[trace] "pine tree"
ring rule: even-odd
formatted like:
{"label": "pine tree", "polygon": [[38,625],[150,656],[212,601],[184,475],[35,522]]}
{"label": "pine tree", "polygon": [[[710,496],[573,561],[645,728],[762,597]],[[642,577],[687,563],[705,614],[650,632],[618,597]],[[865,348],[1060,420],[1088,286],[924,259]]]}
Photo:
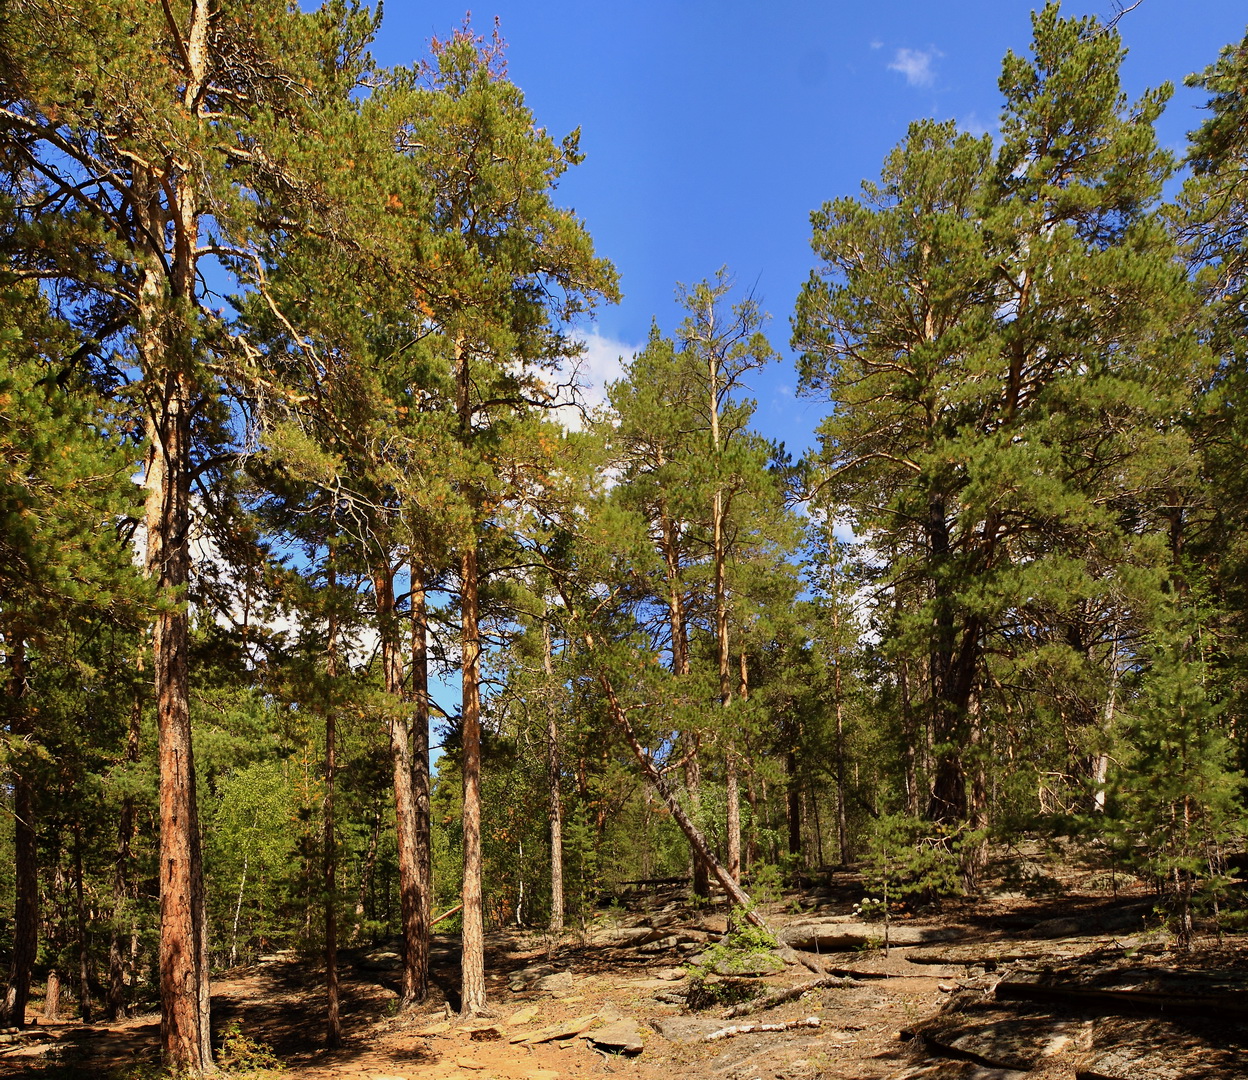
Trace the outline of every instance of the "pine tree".
{"label": "pine tree", "polygon": [[[846,509],[857,532],[890,562],[881,568],[896,589],[906,582],[922,603],[897,626],[927,668],[934,762],[928,814],[940,822],[982,820],[981,794],[968,789],[966,748],[985,740],[984,661],[989,642],[1028,604],[1062,606],[1091,589],[1088,554],[1113,549],[1140,514],[1156,528],[1155,506],[1179,480],[1186,443],[1173,423],[1185,383],[1198,369],[1200,356],[1182,332],[1191,304],[1164,228],[1153,211],[1173,163],[1155,145],[1152,124],[1169,91],[1150,92],[1129,109],[1117,83],[1121,49],[1117,36],[1088,20],[1063,20],[1053,4],[1034,16],[1033,59],[1007,55],[1000,84],[1007,100],[995,170],[989,141],[958,134],[952,124],[918,123],[887,162],[881,185],[864,185],[865,201],[839,200],[814,215],[815,245],[827,268],[803,289],[795,325],[807,392],[826,393],[838,408],[824,426],[819,493],[834,513]],[[1122,463],[1136,456],[1140,464],[1131,492],[1122,494]],[[1110,435],[1089,447],[1092,432]]]}

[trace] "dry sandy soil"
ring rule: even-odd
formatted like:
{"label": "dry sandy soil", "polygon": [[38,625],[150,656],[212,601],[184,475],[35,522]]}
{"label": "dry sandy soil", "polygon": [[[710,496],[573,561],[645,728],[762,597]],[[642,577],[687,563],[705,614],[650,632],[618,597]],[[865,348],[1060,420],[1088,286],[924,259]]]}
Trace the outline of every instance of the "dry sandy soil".
{"label": "dry sandy soil", "polygon": [[[1189,954],[1178,954],[1149,924],[1149,899],[1142,893],[1077,895],[1045,900],[1003,896],[940,906],[894,922],[888,955],[879,946],[882,927],[858,924],[849,911],[862,890],[850,877],[837,876],[830,886],[789,897],[767,917],[798,950],[787,964],[732,961],[690,994],[691,979],[727,926],[724,914],[690,909],[676,895],[642,889],[587,941],[565,943],[553,956],[540,936],[518,932],[493,934],[487,958],[492,1015],[465,1022],[453,1014],[458,973],[455,939],[437,938],[431,1002],[414,1012],[395,1016],[395,956],[385,948],[344,953],[342,969],[346,1048],[323,1051],[322,994],[316,969],[290,957],[223,974],[213,984],[214,1027],[220,1035],[233,1026],[273,1050],[288,1080],[569,1080],[613,1074],[660,1080],[816,1080],[1243,1080],[1248,1069],[1248,946],[1210,940]],[[111,1025],[45,1024],[26,1035],[0,1035],[0,1074],[44,1079],[154,1075],[159,1018],[149,1014]],[[811,1020],[819,1025],[708,1037],[730,1026]],[[816,983],[798,997],[761,1009],[758,996]],[[733,965],[774,969],[755,976],[728,971]]]}

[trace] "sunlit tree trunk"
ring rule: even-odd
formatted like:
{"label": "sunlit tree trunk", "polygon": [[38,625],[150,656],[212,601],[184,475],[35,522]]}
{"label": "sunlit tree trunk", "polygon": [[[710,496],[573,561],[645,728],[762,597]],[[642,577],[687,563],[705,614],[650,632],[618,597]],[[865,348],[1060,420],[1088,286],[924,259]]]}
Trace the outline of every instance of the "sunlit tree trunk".
{"label": "sunlit tree trunk", "polygon": [[551,906],[549,928],[552,934],[560,934],[564,927],[563,857],[562,827],[563,821],[558,734],[558,711],[556,705],[550,623],[543,622],[543,658],[548,690],[547,713],[547,766],[550,834],[551,884]]}

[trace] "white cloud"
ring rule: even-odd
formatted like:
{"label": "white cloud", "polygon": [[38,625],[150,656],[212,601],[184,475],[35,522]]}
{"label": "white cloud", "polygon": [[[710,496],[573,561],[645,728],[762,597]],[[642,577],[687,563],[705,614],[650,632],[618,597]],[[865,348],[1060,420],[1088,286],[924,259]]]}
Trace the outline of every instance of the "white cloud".
{"label": "white cloud", "polygon": [[987,134],[991,134],[996,138],[998,130],[995,124],[987,124],[980,120],[976,113],[972,111],[957,121],[959,129],[977,137],[981,137]]}
{"label": "white cloud", "polygon": [[[622,377],[624,366],[643,346],[631,344],[610,338],[593,331],[582,333],[583,352],[576,364],[577,397],[586,409],[592,411],[607,403],[607,384]],[[580,430],[583,426],[583,418],[579,409],[570,404],[559,409],[559,422],[569,430]],[[565,372],[571,374],[570,368]]]}
{"label": "white cloud", "polygon": [[932,68],[933,60],[943,55],[937,49],[919,50],[899,47],[892,61],[888,65],[888,69],[900,72],[905,76],[908,84],[915,87],[926,87],[932,85],[936,76]]}
{"label": "white cloud", "polygon": [[873,50],[877,50],[883,47],[884,42],[878,40],[874,40],[870,42],[870,48]]}

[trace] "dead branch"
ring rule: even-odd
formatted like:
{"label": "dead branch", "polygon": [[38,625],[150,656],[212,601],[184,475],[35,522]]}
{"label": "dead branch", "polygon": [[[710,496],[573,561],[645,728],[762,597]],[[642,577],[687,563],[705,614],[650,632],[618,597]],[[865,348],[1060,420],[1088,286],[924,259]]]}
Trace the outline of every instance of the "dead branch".
{"label": "dead branch", "polygon": [[816,1015],[803,1019],[774,1023],[736,1025],[723,1028],[706,1036],[704,1042],[710,1042],[738,1035],[768,1032],[778,1032],[801,1028],[817,1028],[821,1026],[821,1020]]}
{"label": "dead branch", "polygon": [[808,991],[823,988],[849,988],[863,985],[852,977],[828,976],[772,992],[756,999],[733,1006],[725,1013],[725,1018],[730,1019],[769,1009],[800,997]]}

